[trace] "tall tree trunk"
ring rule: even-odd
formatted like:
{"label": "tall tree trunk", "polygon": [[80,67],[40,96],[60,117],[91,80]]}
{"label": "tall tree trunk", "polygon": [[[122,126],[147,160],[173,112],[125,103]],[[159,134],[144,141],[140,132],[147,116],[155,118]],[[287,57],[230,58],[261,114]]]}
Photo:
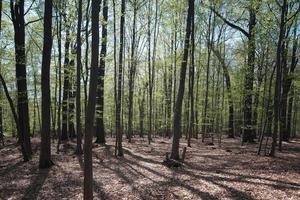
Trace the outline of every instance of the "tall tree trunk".
{"label": "tall tree trunk", "polygon": [[26,66],[25,43],[25,31],[24,8],[24,0],[20,0],[15,2],[15,4],[13,0],[10,1],[11,13],[11,17],[13,22],[14,28],[15,57],[16,63],[16,69],[17,91],[18,91],[17,96],[18,101],[17,105],[18,109],[18,117],[20,129],[21,134],[20,142],[24,143],[24,148],[25,152],[24,161],[28,161],[31,157],[32,152],[30,138],[30,130],[29,119],[28,102],[27,85],[26,70]]}
{"label": "tall tree trunk", "polygon": [[171,159],[179,160],[179,145],[181,133],[181,118],[182,102],[184,94],[185,80],[186,74],[186,70],[188,58],[188,52],[190,44],[191,27],[193,19],[192,19],[194,15],[194,0],[189,0],[189,2],[186,27],[186,33],[184,46],[182,63],[181,64],[180,79],[177,97],[176,102],[176,106],[174,115],[173,126],[173,138],[171,155]]}
{"label": "tall tree trunk", "polygon": [[152,105],[153,87],[153,83],[152,79],[153,75],[152,76],[151,61],[151,20],[152,0],[149,0],[148,11],[148,20],[147,24],[148,28],[147,27],[148,51],[148,78],[149,84],[148,82],[149,88],[149,123],[148,140],[148,144],[150,144],[152,140]]}
{"label": "tall tree trunk", "polygon": [[254,134],[252,118],[252,96],[254,75],[255,59],[255,33],[256,15],[256,11],[254,3],[254,1],[252,0],[250,2],[249,14],[250,14],[249,20],[248,43],[248,66],[246,70],[244,85],[244,106],[243,110],[244,114],[244,128],[243,126],[244,131],[243,138],[242,137],[243,142],[250,142],[250,143],[254,142],[255,134]]}
{"label": "tall tree trunk", "polygon": [[125,0],[122,0],[121,7],[120,29],[120,38],[119,57],[119,67],[118,76],[117,95],[116,114],[116,120],[117,144],[116,148],[117,150],[117,155],[119,156],[123,156],[122,139],[122,135],[121,118],[121,114],[122,88],[122,83],[123,63],[123,54],[124,34],[125,14]]}
{"label": "tall tree trunk", "polygon": [[[207,39],[207,56],[206,81],[205,95],[204,106],[203,118],[202,137],[202,141],[203,143],[205,138],[208,130],[208,126],[209,122],[207,119],[207,113],[209,101],[208,97],[209,95],[209,80],[210,72],[211,54],[211,44],[213,39],[211,39],[211,37],[213,38],[214,37],[211,30],[211,25],[212,11],[210,11],[209,16]],[[213,27],[212,27],[213,29],[215,28]]]}
{"label": "tall tree trunk", "polygon": [[232,23],[219,14],[215,9],[211,7],[215,14],[221,19],[228,25],[233,28],[239,31],[243,34],[248,38],[248,61],[245,75],[244,86],[244,94],[243,111],[244,117],[243,115],[244,120],[243,135],[242,142],[254,142],[255,135],[253,130],[252,115],[252,104],[253,82],[254,78],[255,56],[255,48],[256,50],[255,41],[255,33],[256,17],[256,13],[258,8],[254,0],[251,0],[248,8],[249,12],[248,32],[243,29],[237,25]]}
{"label": "tall tree trunk", "polygon": [[81,77],[81,71],[82,67],[81,56],[81,34],[82,14],[82,0],[79,0],[78,5],[78,15],[77,34],[77,46],[76,50],[77,52],[77,68],[76,73],[77,71],[76,78],[76,135],[77,137],[76,154],[81,154],[83,153],[82,148],[82,136],[81,117],[81,83],[80,85]]}
{"label": "tall tree trunk", "polygon": [[136,25],[137,7],[137,0],[134,0],[133,3],[133,22],[132,33],[131,52],[131,56],[130,60],[131,60],[130,64],[129,75],[129,88],[128,107],[128,142],[131,142],[132,132],[132,128],[133,108],[133,101],[135,76],[136,72],[136,60],[135,56],[136,36]]}
{"label": "tall tree trunk", "polygon": [[[195,30],[194,17],[193,15],[191,24],[192,28],[191,29],[191,51],[189,74],[189,88],[190,106],[190,123],[188,133],[188,145],[190,148],[191,144],[191,138],[194,133],[194,76],[195,64],[194,60],[195,44],[195,40],[194,36]],[[194,15],[194,13],[192,14]]]}
{"label": "tall tree trunk", "polygon": [[298,41],[297,32],[298,24],[296,20],[293,36],[293,41],[292,56],[291,63],[289,69],[286,69],[284,75],[282,86],[282,91],[281,104],[281,116],[280,131],[282,136],[282,140],[285,141],[289,141],[290,137],[290,129],[288,123],[289,123],[288,116],[290,111],[288,107],[289,104],[290,106],[290,100],[288,100],[289,93],[292,85],[294,76],[293,75],[294,72],[298,63],[299,58],[297,57]]}
{"label": "tall tree trunk", "polygon": [[70,71],[69,66],[70,62],[69,59],[70,39],[70,32],[69,27],[66,27],[66,35],[65,46],[64,65],[64,76],[63,93],[62,112],[62,127],[61,140],[63,141],[67,141],[68,139],[68,117],[69,99],[70,79],[70,75],[69,77]]}
{"label": "tall tree trunk", "polygon": [[51,140],[50,135],[51,131],[50,112],[51,101],[50,90],[50,67],[51,59],[52,37],[52,0],[45,0],[44,29],[43,53],[42,64],[41,84],[42,98],[42,119],[41,142],[41,147],[39,163],[39,168],[48,168],[54,164],[51,160]]}
{"label": "tall tree trunk", "polygon": [[[0,102],[0,140],[2,140],[2,144],[4,145],[4,141],[3,126],[3,113],[2,102]],[[2,22],[1,24],[2,20],[2,0],[0,0],[0,37],[1,35],[1,26]],[[2,87],[0,87],[0,101],[2,101],[2,95],[3,95],[2,91]],[[1,67],[2,57],[0,57],[0,74],[1,72]]]}
{"label": "tall tree trunk", "polygon": [[[113,52],[114,70],[114,102],[115,104],[114,111],[116,114],[117,97],[117,57],[116,38],[116,15],[115,4],[115,0],[112,0],[113,4],[113,32],[114,30],[113,39]],[[117,132],[116,128],[118,127],[115,127],[116,144],[115,144],[117,147]],[[117,154],[117,149],[115,149],[115,154]],[[114,119],[116,120],[116,118]],[[116,121],[114,122],[116,123]]]}
{"label": "tall tree trunk", "polygon": [[59,147],[61,140],[62,131],[61,124],[62,126],[61,118],[61,114],[62,96],[62,78],[61,74],[62,70],[62,49],[61,40],[62,22],[62,17],[60,12],[58,15],[59,9],[57,6],[56,11],[56,23],[57,21],[56,27],[57,31],[57,35],[58,57],[58,83],[59,87],[58,92],[58,107],[57,120],[58,128],[57,132],[58,138],[57,148],[57,152],[59,151]]}
{"label": "tall tree trunk", "polygon": [[104,86],[105,66],[105,61],[107,50],[107,27],[108,13],[108,9],[107,0],[103,0],[103,12],[102,33],[102,40],[101,44],[100,61],[100,65],[98,71],[98,76],[97,97],[97,105],[98,107],[96,108],[98,116],[96,116],[96,134],[97,140],[96,138],[96,143],[105,144],[105,138],[104,117]]}
{"label": "tall tree trunk", "polygon": [[228,118],[229,122],[228,127],[228,137],[230,138],[234,138],[234,109],[232,93],[231,88],[231,81],[230,76],[228,71],[228,67],[226,65],[225,61],[222,57],[219,51],[213,46],[212,47],[212,51],[219,61],[223,70],[223,74],[225,78],[226,88],[228,95],[228,106],[229,114]]}
{"label": "tall tree trunk", "polygon": [[284,47],[284,39],[286,27],[286,23],[285,20],[287,12],[287,0],[283,0],[283,4],[281,7],[281,12],[280,31],[277,45],[276,60],[276,82],[274,96],[274,127],[272,139],[273,137],[273,139],[271,147],[270,156],[275,156],[275,149],[277,144],[278,130],[278,124],[280,116],[280,109],[281,93],[281,89],[282,69],[282,50]]}
{"label": "tall tree trunk", "polygon": [[95,113],[96,100],[97,80],[98,63],[99,53],[99,15],[101,0],[92,0],[92,44],[91,67],[91,73],[89,89],[89,93],[88,102],[85,121],[85,133],[84,138],[85,136],[84,145],[84,200],[89,200],[93,199],[93,179],[92,156],[92,150],[93,128]]}
{"label": "tall tree trunk", "polygon": [[92,0],[87,0],[86,13],[85,12],[86,17],[85,32],[85,40],[86,44],[85,55],[85,78],[83,78],[84,86],[84,104],[85,118],[86,116],[87,107],[88,95],[88,85],[89,69],[89,65],[88,61],[89,57],[89,27],[90,17],[89,13],[90,7],[90,1]]}
{"label": "tall tree trunk", "polygon": [[74,50],[72,49],[71,53],[72,58],[69,64],[69,81],[68,100],[68,130],[70,139],[72,140],[76,137],[75,132],[74,120],[75,114],[75,102],[76,92],[74,88],[76,83],[74,79],[75,71],[75,62],[73,56]]}

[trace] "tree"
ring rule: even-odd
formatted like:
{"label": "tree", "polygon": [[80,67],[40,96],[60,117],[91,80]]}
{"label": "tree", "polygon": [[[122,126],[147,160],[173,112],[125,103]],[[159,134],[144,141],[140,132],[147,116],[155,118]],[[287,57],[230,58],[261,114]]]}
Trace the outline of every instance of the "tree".
{"label": "tree", "polygon": [[228,93],[228,112],[229,110],[228,120],[229,124],[228,125],[228,138],[234,138],[234,109],[232,93],[231,85],[231,81],[228,69],[228,67],[225,62],[225,61],[222,57],[220,52],[212,45],[212,50],[215,55],[219,61],[221,65],[223,72],[225,80],[227,93]]}
{"label": "tree", "polygon": [[254,138],[255,138],[252,121],[252,101],[253,83],[254,77],[255,55],[255,33],[256,17],[256,13],[258,9],[257,3],[253,0],[251,0],[248,9],[249,14],[248,27],[248,32],[241,27],[229,21],[225,18],[213,8],[211,8],[216,15],[221,19],[229,26],[241,32],[245,36],[247,37],[248,41],[248,55],[247,66],[245,75],[244,86],[244,101],[243,105],[244,119],[244,125],[243,130],[244,128],[243,139],[242,137],[243,142],[254,142]]}
{"label": "tree", "polygon": [[104,84],[105,66],[105,62],[107,50],[107,29],[108,13],[108,9],[107,0],[103,0],[103,11],[102,32],[101,48],[100,57],[100,65],[98,71],[98,77],[97,98],[97,111],[98,116],[96,116],[96,134],[97,140],[96,138],[96,143],[105,144],[105,138],[104,117]]}
{"label": "tree", "polygon": [[116,135],[117,133],[116,140],[116,155],[123,157],[122,139],[122,135],[121,118],[121,111],[122,91],[122,78],[123,58],[123,54],[124,34],[125,14],[125,0],[122,0],[121,7],[120,29],[120,38],[119,57],[119,68],[118,75],[117,90],[116,119]]}
{"label": "tree", "polygon": [[61,107],[62,101],[61,103],[62,91],[62,72],[62,47],[61,43],[62,33],[61,35],[62,29],[62,19],[61,12],[59,12],[59,8],[57,4],[56,6],[56,21],[57,37],[58,55],[58,105],[57,122],[58,128],[57,132],[58,138],[57,148],[57,152],[59,152],[59,148],[61,140],[62,131],[61,112]]}
{"label": "tree", "polygon": [[82,148],[82,139],[81,116],[81,83],[81,71],[82,67],[81,56],[81,33],[82,13],[82,0],[79,0],[78,5],[78,15],[77,34],[77,49],[76,47],[77,53],[77,66],[76,85],[76,133],[77,139],[76,154],[81,154],[83,153]]}
{"label": "tree", "polygon": [[99,15],[101,0],[92,0],[92,43],[91,66],[91,71],[88,101],[86,114],[85,125],[85,129],[84,152],[84,199],[89,200],[93,199],[93,178],[92,157],[92,140],[93,134],[92,136],[93,125],[95,114],[96,99],[97,81],[98,62],[99,50]]}
{"label": "tree", "polygon": [[278,125],[280,114],[280,108],[281,94],[282,66],[282,52],[285,46],[284,39],[286,28],[286,19],[287,11],[288,7],[287,0],[283,0],[283,4],[279,5],[281,10],[280,27],[278,40],[277,44],[276,59],[276,81],[274,95],[274,127],[272,139],[273,139],[271,147],[270,156],[274,156],[275,154],[275,150],[277,143],[278,132],[279,128]]}
{"label": "tree", "polygon": [[50,132],[51,134],[50,127],[51,126],[50,119],[50,107],[51,103],[50,90],[50,67],[51,59],[52,37],[52,0],[46,0],[45,3],[44,26],[44,36],[43,47],[42,74],[41,78],[42,82],[41,81],[42,99],[42,119],[41,142],[41,148],[39,164],[39,168],[47,168],[53,165],[51,158],[51,145]]}
{"label": "tree", "polygon": [[17,92],[17,104],[19,127],[20,125],[19,143],[23,144],[25,153],[24,157],[24,161],[30,160],[32,152],[30,138],[29,114],[28,105],[27,81],[26,72],[26,66],[25,43],[25,31],[24,8],[24,0],[15,1],[11,0],[10,1],[11,18],[13,23],[14,29],[14,37],[16,69]]}
{"label": "tree", "polygon": [[[298,26],[297,19],[296,19],[294,24],[293,37],[292,53],[290,66],[287,66],[287,56],[285,56],[285,64],[283,72],[282,85],[281,103],[281,108],[280,113],[281,111],[280,122],[280,130],[283,142],[284,141],[289,141],[290,137],[289,124],[288,126],[289,120],[290,120],[288,116],[291,111],[287,110],[292,108],[292,104],[288,108],[288,97],[290,92],[294,77],[293,75],[295,71],[299,59],[296,54],[297,54],[298,44],[297,30]],[[286,54],[288,50],[289,49],[286,49]],[[288,47],[288,43],[286,46]]]}
{"label": "tree", "polygon": [[190,108],[190,121],[188,133],[188,145],[190,148],[191,144],[191,138],[194,133],[194,84],[195,58],[195,54],[194,56],[195,50],[195,30],[194,17],[194,13],[193,13],[191,25],[191,46],[190,51],[191,55],[190,58],[189,77],[189,90]]}
{"label": "tree", "polygon": [[179,86],[177,96],[175,109],[173,123],[173,138],[171,156],[170,158],[175,160],[179,160],[179,145],[181,133],[181,114],[182,104],[184,93],[185,81],[187,64],[188,58],[188,54],[190,43],[191,28],[194,14],[194,0],[189,0],[188,3],[188,10],[186,26],[186,30],[185,41],[184,45],[183,56],[181,65],[180,78]]}
{"label": "tree", "polygon": [[137,0],[135,0],[132,2],[133,10],[133,18],[132,33],[131,50],[131,54],[129,72],[129,88],[128,107],[128,141],[131,142],[132,132],[132,127],[133,107],[133,102],[134,88],[136,69],[136,57],[135,53],[136,41],[136,19],[138,7],[138,3]]}
{"label": "tree", "polygon": [[65,47],[64,58],[64,66],[63,64],[64,70],[64,74],[63,93],[62,112],[62,127],[61,140],[63,141],[67,141],[68,139],[69,132],[68,131],[68,124],[69,118],[68,120],[69,104],[69,99],[70,79],[70,71],[69,66],[70,62],[69,58],[70,50],[70,39],[71,41],[70,34],[70,28],[67,21],[66,16],[66,14],[64,14],[64,20],[66,28],[65,38],[65,44],[64,49]]}
{"label": "tree", "polygon": [[[3,109],[1,104],[0,107],[0,140],[2,140],[2,144],[4,145],[4,141],[3,126]],[[1,37],[1,32],[2,16],[2,0],[0,0],[0,35]],[[0,86],[0,100],[2,100],[2,89]],[[1,62],[2,57],[0,55],[0,74],[1,72]]]}

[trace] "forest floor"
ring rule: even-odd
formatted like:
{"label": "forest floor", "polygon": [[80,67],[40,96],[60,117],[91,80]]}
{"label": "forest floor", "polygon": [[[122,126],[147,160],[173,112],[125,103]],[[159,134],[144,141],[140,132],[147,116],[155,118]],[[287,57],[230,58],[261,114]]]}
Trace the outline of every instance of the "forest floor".
{"label": "forest floor", "polygon": [[[241,146],[238,139],[223,139],[221,146],[217,145],[211,146],[203,144],[200,140],[192,140],[192,147],[187,149],[185,163],[182,168],[171,169],[161,164],[165,157],[165,153],[170,150],[171,140],[159,138],[155,138],[152,144],[148,145],[146,140],[134,138],[132,143],[124,142],[124,158],[118,158],[114,156],[114,138],[107,138],[107,145],[94,145],[93,151],[94,187],[94,199],[116,200],[121,199],[213,199],[237,199],[241,200],[264,199],[300,199],[300,139],[283,144],[283,152],[276,154],[276,158],[256,155],[257,144]],[[83,156],[74,156],[75,142],[62,145],[60,154],[55,153],[56,142],[53,146],[53,160],[55,164],[51,169],[38,169],[39,139],[35,138],[32,143],[35,154],[31,161],[24,163],[14,140],[6,141],[6,145],[0,148],[0,199],[6,200],[19,199],[73,199],[83,199]],[[182,139],[181,147],[186,146],[186,141]]]}

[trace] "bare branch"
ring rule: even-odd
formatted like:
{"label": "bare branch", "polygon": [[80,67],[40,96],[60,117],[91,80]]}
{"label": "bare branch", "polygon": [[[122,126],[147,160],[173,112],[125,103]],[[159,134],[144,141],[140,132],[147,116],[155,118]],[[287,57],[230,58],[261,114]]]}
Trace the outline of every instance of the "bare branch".
{"label": "bare branch", "polygon": [[219,13],[212,7],[209,8],[221,19],[228,25],[233,28],[239,31],[245,35],[247,37],[249,37],[249,33],[239,26],[229,21]]}
{"label": "bare branch", "polygon": [[36,0],[33,0],[27,11],[26,11],[24,15],[25,17],[28,12],[29,12]]}
{"label": "bare branch", "polygon": [[44,19],[44,17],[40,17],[42,18],[38,18],[38,19],[27,22],[25,25],[26,26],[32,23],[34,23],[40,21]]}

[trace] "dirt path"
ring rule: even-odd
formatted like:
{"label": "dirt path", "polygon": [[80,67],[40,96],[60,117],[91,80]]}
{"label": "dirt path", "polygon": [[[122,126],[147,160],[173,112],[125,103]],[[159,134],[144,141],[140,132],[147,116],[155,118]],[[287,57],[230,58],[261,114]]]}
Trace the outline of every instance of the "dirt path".
{"label": "dirt path", "polygon": [[[300,141],[294,141],[288,144],[284,142],[284,149],[282,153],[278,153],[276,159],[255,155],[256,145],[249,145],[245,147],[241,147],[238,140],[224,140],[221,147],[204,145],[199,141],[192,140],[192,148],[187,149],[185,167],[174,170],[161,165],[166,153],[170,149],[171,141],[155,137],[155,142],[150,145],[145,141],[134,138],[131,144],[124,142],[125,158],[117,158],[113,156],[114,148],[114,139],[108,138],[107,146],[94,146],[94,199],[109,199],[113,200],[122,199],[237,199],[247,200],[258,199],[300,199]],[[0,199],[82,199],[83,171],[83,157],[79,157],[73,154],[75,144],[72,143],[63,147],[60,154],[54,153],[53,160],[56,165],[49,170],[38,170],[38,153],[35,153],[34,157],[30,162],[24,163],[16,146],[11,142],[4,147],[0,147]],[[34,150],[38,151],[38,139],[33,139]],[[186,146],[184,139],[181,147]]]}

